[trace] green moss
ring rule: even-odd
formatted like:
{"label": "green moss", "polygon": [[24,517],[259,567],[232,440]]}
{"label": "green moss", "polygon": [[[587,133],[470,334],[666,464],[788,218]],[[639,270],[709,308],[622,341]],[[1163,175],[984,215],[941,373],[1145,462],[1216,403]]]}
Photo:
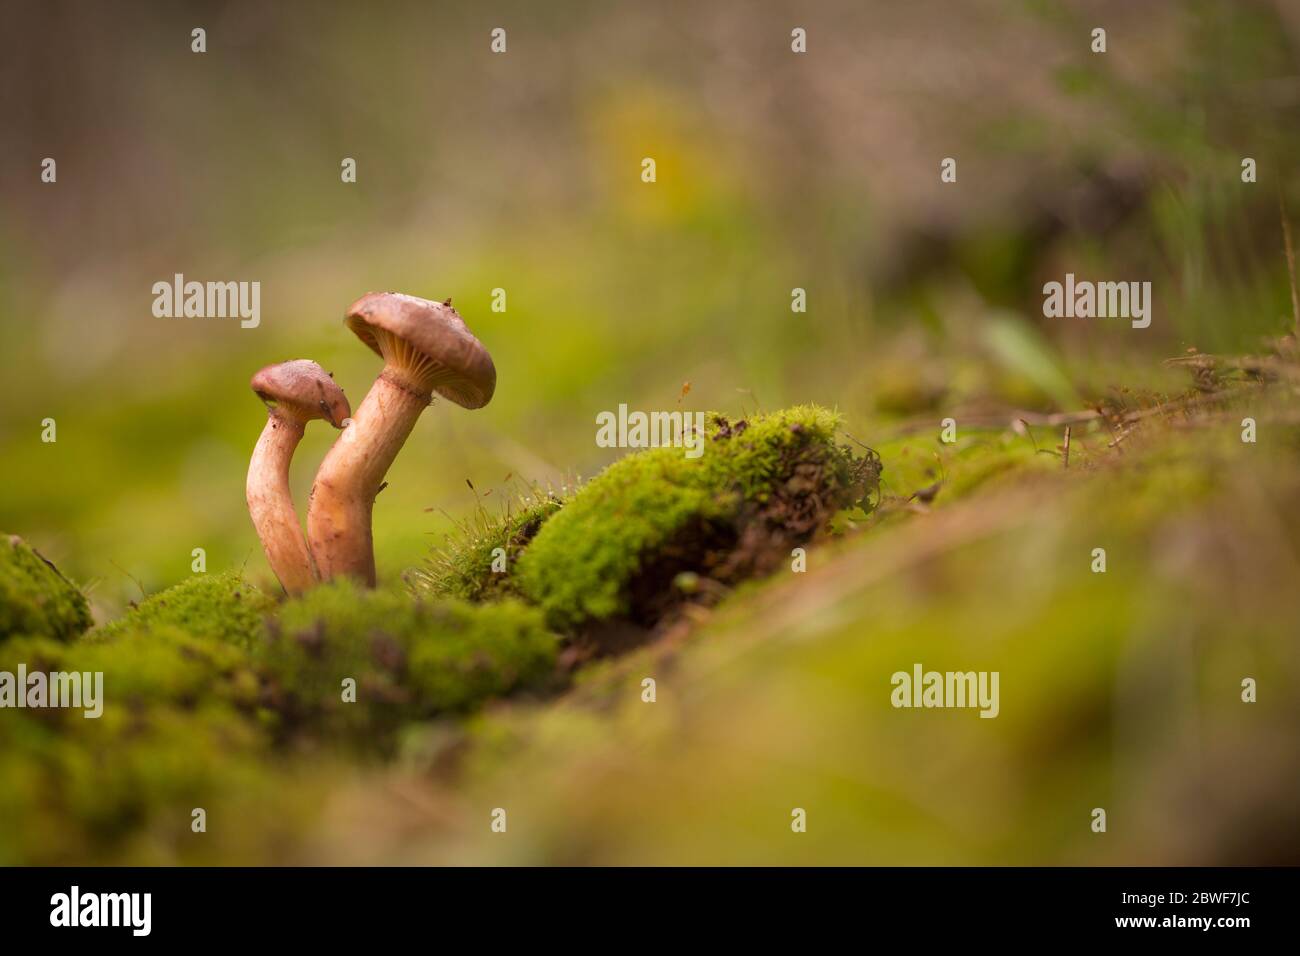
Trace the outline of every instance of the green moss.
{"label": "green moss", "polygon": [[[279,616],[266,623],[257,609],[267,601],[229,575],[223,581],[190,582],[165,594],[183,598],[144,605],[118,628],[101,630],[92,642],[18,638],[0,644],[0,671],[102,673],[101,716],[87,719],[85,707],[5,709],[0,724],[0,864],[134,859],[149,863],[203,858],[209,844],[213,855],[256,852],[247,846],[235,851],[221,839],[253,840],[258,832],[286,836],[286,816],[296,819],[297,793],[282,744],[357,745],[376,755],[391,752],[399,727],[412,720],[469,712],[491,697],[544,682],[553,674],[558,639],[544,628],[540,612],[509,600],[479,608],[459,602],[426,602],[393,591],[363,591],[346,582],[327,585],[285,605]],[[190,813],[196,806],[226,817],[225,836],[203,845],[192,837]],[[246,619],[232,625],[223,595],[233,586],[264,631],[251,641]],[[356,703],[344,703],[341,684],[348,676],[356,681]],[[227,617],[217,628],[201,618],[204,613]]]}
{"label": "green moss", "polygon": [[0,539],[0,641],[20,635],[52,638],[58,640],[71,640],[88,628],[92,622],[85,596],[49,562],[17,536],[3,535]]}
{"label": "green moss", "polygon": [[160,628],[111,640],[65,644],[45,639],[19,639],[0,645],[0,670],[13,674],[24,664],[28,673],[58,671],[102,675],[101,716],[88,718],[85,698],[81,708],[6,709],[0,724],[0,864],[19,862],[88,862],[108,853],[119,859],[125,845],[152,826],[163,841],[148,852],[168,857],[171,844],[183,844],[190,835],[190,811],[195,807],[214,808],[224,799],[266,790],[270,738],[255,718],[260,682],[240,649],[194,637],[172,628]]}
{"label": "green moss", "polygon": [[874,454],[860,459],[834,441],[838,415],[815,406],[801,406],[735,424],[711,415],[702,456],[689,460],[680,448],[659,448],[632,454],[611,466],[585,486],[544,525],[517,564],[521,593],[543,607],[552,626],[569,629],[589,620],[627,615],[653,618],[677,577],[685,571],[728,582],[772,570],[777,556],[814,535],[837,510],[862,503],[876,490],[881,466]]}
{"label": "green moss", "polygon": [[[435,602],[420,600],[395,591],[366,591],[342,581],[325,585],[283,605],[255,656],[266,679],[268,703],[287,718],[289,728],[319,737],[358,736],[370,743],[380,742],[401,723],[449,713],[466,713],[492,697],[544,682],[553,672],[558,639],[546,630],[539,612],[511,600],[478,607],[454,601]],[[355,680],[355,702],[344,700],[344,680]]]}
{"label": "green moss", "polygon": [[[440,597],[450,597],[477,603],[518,594],[514,576],[509,573],[524,550],[547,520],[562,507],[563,501],[552,493],[540,493],[520,500],[517,507],[503,513],[491,514],[481,510],[473,522],[458,529],[445,545],[431,556],[425,568],[416,573],[414,583],[415,592]],[[504,552],[504,570],[494,570],[494,565],[501,568],[499,549]]]}
{"label": "green moss", "polygon": [[263,616],[275,607],[275,600],[244,581],[237,571],[198,575],[178,585],[151,596],[117,620],[96,630],[92,636],[96,639],[109,639],[128,632],[136,632],[171,626],[178,628],[193,636],[223,641],[248,649],[261,635]]}

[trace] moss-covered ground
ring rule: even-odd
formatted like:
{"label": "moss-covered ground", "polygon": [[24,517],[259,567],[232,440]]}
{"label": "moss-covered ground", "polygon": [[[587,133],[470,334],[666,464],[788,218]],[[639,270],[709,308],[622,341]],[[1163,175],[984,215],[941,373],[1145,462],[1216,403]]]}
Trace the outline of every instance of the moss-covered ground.
{"label": "moss-covered ground", "polygon": [[[105,709],[97,720],[73,710],[13,710],[0,727],[0,862],[257,862],[776,863],[1185,862],[1294,861],[1300,846],[1271,838],[1300,778],[1293,746],[1300,673],[1292,623],[1300,617],[1300,437],[1291,365],[1269,374],[1081,413],[1065,424],[981,424],[894,430],[862,448],[833,413],[809,406],[740,421],[713,416],[705,456],[694,462],[673,448],[632,453],[563,498],[544,495],[466,528],[404,586],[362,591],[340,582],[279,604],[231,572],[196,576],[77,640],[85,622],[26,592],[6,599],[6,619],[28,621],[0,645],[0,670],[103,672]],[[901,711],[890,707],[890,674],[919,664],[938,670],[998,670],[1003,691],[997,720],[961,711]],[[26,562],[41,589],[76,607],[57,571]],[[595,631],[634,626],[636,642],[580,649]],[[494,840],[488,818],[500,807],[521,840]],[[1099,805],[1110,812],[1109,834],[1092,834],[1088,815]],[[795,807],[807,811],[808,830],[795,838],[788,823]],[[1241,701],[1246,677],[1259,686],[1259,703]],[[1256,442],[1242,441],[1245,417],[1256,420]]]}
{"label": "moss-covered ground", "polygon": [[209,574],[198,574],[180,584],[148,597],[117,619],[96,629],[89,638],[93,640],[107,640],[125,634],[165,627],[173,627],[192,635],[230,643],[245,649],[253,647],[261,633],[264,616],[275,607],[275,600],[249,584],[235,570]]}
{"label": "moss-covered ground", "polygon": [[85,596],[49,562],[16,535],[5,535],[0,540],[0,641],[21,635],[41,635],[57,640],[70,640],[86,630],[92,622]]}
{"label": "moss-covered ground", "polygon": [[399,590],[366,591],[344,581],[322,586],[286,604],[268,622],[264,638],[252,655],[265,681],[266,700],[296,734],[315,740],[353,740],[360,750],[383,753],[398,729],[406,723],[472,711],[486,701],[516,690],[544,686],[553,673],[560,638],[546,629],[540,612],[509,599],[479,608],[456,600],[428,601]]}
{"label": "moss-covered ground", "polygon": [[703,575],[723,586],[772,570],[793,548],[805,542],[841,509],[867,505],[878,486],[878,459],[854,455],[836,442],[837,416],[824,409],[803,406],[748,421],[709,415],[702,453],[695,459],[670,446],[628,456],[599,475],[542,527],[519,561],[520,591],[544,609],[551,624],[568,631],[590,621],[629,616],[644,624],[659,620],[678,575]]}

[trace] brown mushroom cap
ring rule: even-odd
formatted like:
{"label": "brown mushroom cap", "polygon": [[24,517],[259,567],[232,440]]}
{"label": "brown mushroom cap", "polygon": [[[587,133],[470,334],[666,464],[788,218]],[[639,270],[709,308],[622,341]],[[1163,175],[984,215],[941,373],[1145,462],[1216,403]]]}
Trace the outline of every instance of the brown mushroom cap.
{"label": "brown mushroom cap", "polygon": [[266,403],[300,420],[322,419],[339,429],[351,413],[350,406],[342,389],[321,366],[311,360],[292,360],[262,368],[252,376],[250,384],[254,392]]}
{"label": "brown mushroom cap", "polygon": [[462,318],[450,304],[435,302],[399,293],[372,293],[357,299],[348,309],[345,316],[346,325],[368,346],[425,392],[434,391],[460,406],[471,409],[484,407],[494,395],[496,371],[490,354],[466,326]]}

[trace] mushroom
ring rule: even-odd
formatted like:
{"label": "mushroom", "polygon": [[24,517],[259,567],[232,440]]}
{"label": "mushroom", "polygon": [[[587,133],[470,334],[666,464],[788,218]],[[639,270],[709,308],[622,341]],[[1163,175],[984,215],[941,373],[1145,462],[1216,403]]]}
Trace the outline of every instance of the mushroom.
{"label": "mushroom", "polygon": [[346,326],[384,360],[384,369],[353,416],[353,420],[327,454],[320,467],[311,492],[307,520],[309,546],[323,581],[344,574],[372,587],[376,581],[371,522],[373,504],[393,461],[435,392],[462,407],[472,409],[487,405],[495,389],[496,371],[490,354],[467,327],[449,300],[441,303],[397,293],[369,293],[350,305],[345,315]]}
{"label": "mushroom", "polygon": [[246,496],[250,515],[271,568],[287,593],[299,594],[311,587],[317,579],[293,502],[289,484],[290,461],[310,419],[322,419],[339,429],[351,413],[345,394],[328,373],[312,360],[293,360],[260,369],[249,382],[253,390],[268,406],[268,419],[252,455],[246,483]]}

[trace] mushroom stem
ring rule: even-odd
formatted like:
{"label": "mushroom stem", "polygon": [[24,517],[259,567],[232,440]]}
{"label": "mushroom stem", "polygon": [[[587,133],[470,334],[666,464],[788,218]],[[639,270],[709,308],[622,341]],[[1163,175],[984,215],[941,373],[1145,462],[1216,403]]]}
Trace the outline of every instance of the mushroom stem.
{"label": "mushroom stem", "polygon": [[349,424],[322,461],[311,492],[307,520],[310,548],[322,581],[346,574],[367,586],[375,586],[376,579],[371,522],[373,503],[387,472],[431,397],[402,383],[396,371],[386,366],[352,417]]}
{"label": "mushroom stem", "polygon": [[301,594],[316,582],[311,557],[296,514],[289,484],[289,466],[295,450],[305,432],[305,421],[272,408],[251,458],[246,485],[246,496],[250,514],[269,564],[286,592],[291,595]]}

